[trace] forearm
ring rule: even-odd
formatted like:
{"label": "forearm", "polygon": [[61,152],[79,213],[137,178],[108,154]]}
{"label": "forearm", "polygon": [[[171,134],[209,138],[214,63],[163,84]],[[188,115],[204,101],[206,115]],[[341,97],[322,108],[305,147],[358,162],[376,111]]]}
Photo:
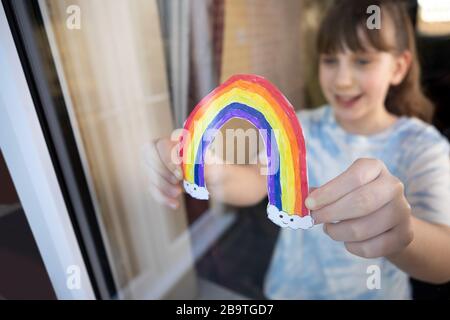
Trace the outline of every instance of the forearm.
{"label": "forearm", "polygon": [[403,251],[388,258],[391,262],[414,278],[423,281],[438,284],[450,281],[450,227],[430,223],[413,217],[412,219],[414,234],[414,239]]}

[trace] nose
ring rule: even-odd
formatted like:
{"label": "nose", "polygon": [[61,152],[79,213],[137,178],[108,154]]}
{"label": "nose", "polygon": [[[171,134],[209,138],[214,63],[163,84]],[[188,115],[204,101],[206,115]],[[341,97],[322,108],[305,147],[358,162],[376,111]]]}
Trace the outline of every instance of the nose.
{"label": "nose", "polygon": [[336,72],[335,84],[337,89],[351,87],[353,83],[353,73],[351,69],[347,64],[343,63],[341,63],[338,68]]}

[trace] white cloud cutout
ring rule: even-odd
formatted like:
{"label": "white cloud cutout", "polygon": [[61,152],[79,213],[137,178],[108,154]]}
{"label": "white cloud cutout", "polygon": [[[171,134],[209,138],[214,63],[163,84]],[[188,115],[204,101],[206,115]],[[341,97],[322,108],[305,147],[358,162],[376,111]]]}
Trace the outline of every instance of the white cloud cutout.
{"label": "white cloud cutout", "polygon": [[268,218],[277,225],[284,228],[289,227],[292,229],[309,229],[314,225],[314,221],[310,215],[302,217],[295,215],[290,215],[283,211],[281,211],[275,206],[269,204],[267,208]]}
{"label": "white cloud cutout", "polygon": [[190,182],[184,180],[183,184],[186,191],[189,194],[194,198],[201,200],[205,200],[209,199],[209,193],[206,187],[200,187],[194,183],[190,183]]}

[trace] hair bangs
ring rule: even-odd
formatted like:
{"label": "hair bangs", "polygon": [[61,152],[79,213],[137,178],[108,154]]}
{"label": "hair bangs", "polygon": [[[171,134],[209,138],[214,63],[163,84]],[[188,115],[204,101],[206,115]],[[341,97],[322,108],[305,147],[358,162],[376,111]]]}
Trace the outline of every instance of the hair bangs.
{"label": "hair bangs", "polygon": [[[340,3],[332,7],[324,19],[318,34],[317,46],[319,53],[332,54],[345,51],[347,49],[354,52],[362,52],[370,50],[372,48],[379,51],[390,51],[394,49],[394,45],[390,45],[383,34],[383,26],[379,29],[369,29],[367,23],[369,16],[366,11],[367,7],[364,1],[352,1],[351,5],[348,4],[349,1],[341,1]],[[385,25],[384,18],[381,25]]]}

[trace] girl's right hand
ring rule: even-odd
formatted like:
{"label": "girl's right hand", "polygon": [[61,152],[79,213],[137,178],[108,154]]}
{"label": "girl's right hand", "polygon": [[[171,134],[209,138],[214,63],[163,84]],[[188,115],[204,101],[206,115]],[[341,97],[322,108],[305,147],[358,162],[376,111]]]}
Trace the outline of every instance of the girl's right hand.
{"label": "girl's right hand", "polygon": [[175,209],[179,207],[180,203],[179,197],[182,192],[181,182],[183,178],[180,162],[172,158],[178,156],[176,150],[178,142],[171,140],[168,138],[161,138],[153,141],[147,145],[144,146],[143,153],[145,165],[148,173],[150,183],[149,190],[157,202]]}

